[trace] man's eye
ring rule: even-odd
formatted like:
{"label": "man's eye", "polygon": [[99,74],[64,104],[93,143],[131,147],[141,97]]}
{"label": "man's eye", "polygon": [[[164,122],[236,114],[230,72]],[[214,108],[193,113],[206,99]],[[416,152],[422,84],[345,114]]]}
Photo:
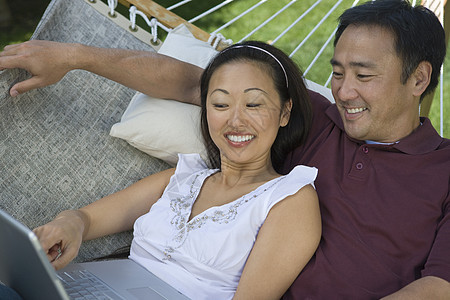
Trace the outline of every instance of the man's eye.
{"label": "man's eye", "polygon": [[335,71],[333,71],[332,74],[334,78],[342,78],[343,76],[343,74]]}
{"label": "man's eye", "polygon": [[373,75],[367,74],[359,74],[357,75],[359,79],[364,79],[362,80],[366,79],[366,80],[371,78],[372,76],[373,78]]}

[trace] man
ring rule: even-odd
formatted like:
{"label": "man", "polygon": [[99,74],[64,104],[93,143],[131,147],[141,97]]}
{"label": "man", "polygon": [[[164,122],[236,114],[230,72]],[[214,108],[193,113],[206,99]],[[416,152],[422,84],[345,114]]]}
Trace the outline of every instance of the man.
{"label": "man", "polygon": [[[378,298],[399,291],[391,298],[438,298],[438,293],[443,298],[449,298],[450,208],[448,184],[450,165],[450,143],[437,135],[427,119],[419,119],[419,103],[424,96],[435,88],[441,64],[445,54],[444,33],[437,20],[429,11],[419,8],[411,9],[405,1],[377,1],[348,10],[341,17],[335,41],[335,50],[331,63],[333,67],[332,90],[337,105],[315,103],[315,112],[326,111],[315,114],[314,127],[305,146],[294,151],[286,163],[287,169],[294,163],[306,163],[317,166],[321,175],[316,182],[323,220],[323,239],[316,255],[291,288],[288,296],[301,298],[305,297],[358,299],[363,298]],[[428,294],[427,289],[437,294]]]}
{"label": "man", "polygon": [[[313,128],[305,145],[292,152],[286,160],[285,172],[298,164],[306,164],[318,167],[319,173],[316,186],[320,201],[323,221],[323,237],[316,254],[285,295],[285,299],[368,299],[384,297],[394,299],[450,299],[450,197],[449,193],[450,141],[439,136],[432,127],[428,119],[419,119],[419,104],[422,98],[436,87],[439,70],[445,55],[444,32],[436,17],[429,11],[420,7],[412,9],[407,2],[400,0],[379,0],[349,9],[341,16],[335,42],[335,52],[331,61],[333,68],[332,92],[337,104],[332,105],[319,95],[311,93],[314,110]],[[160,55],[131,51],[93,48],[86,46],[37,41],[8,47],[0,55],[0,69],[18,67],[27,69],[34,77],[11,87],[11,96],[56,82],[72,69],[85,69],[156,97],[177,99],[184,102],[198,103],[200,69]],[[177,81],[177,90],[172,89]],[[157,69],[161,72],[147,72]]]}

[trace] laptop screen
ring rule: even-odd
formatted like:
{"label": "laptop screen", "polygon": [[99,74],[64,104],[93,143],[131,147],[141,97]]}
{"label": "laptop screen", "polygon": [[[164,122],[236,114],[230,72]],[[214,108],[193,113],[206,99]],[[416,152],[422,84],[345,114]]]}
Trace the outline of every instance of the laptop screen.
{"label": "laptop screen", "polygon": [[37,238],[32,231],[9,215],[0,209],[0,281],[17,291],[24,299],[38,300],[45,299],[69,299],[53,268],[47,258]]}

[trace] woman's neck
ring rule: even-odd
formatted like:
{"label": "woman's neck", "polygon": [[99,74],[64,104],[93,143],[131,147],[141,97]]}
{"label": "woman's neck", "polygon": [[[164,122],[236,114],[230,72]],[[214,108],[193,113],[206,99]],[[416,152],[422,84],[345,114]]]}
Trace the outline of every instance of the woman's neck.
{"label": "woman's neck", "polygon": [[226,186],[233,187],[237,185],[242,185],[265,182],[280,176],[272,167],[271,162],[265,163],[261,163],[241,164],[237,165],[232,163],[222,162],[221,167],[221,171],[215,175],[215,179],[219,181]]}

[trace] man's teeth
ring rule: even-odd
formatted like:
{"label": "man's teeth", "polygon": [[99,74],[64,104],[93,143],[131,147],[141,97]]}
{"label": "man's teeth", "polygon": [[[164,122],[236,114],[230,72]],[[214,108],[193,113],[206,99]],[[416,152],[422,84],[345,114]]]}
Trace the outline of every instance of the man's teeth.
{"label": "man's teeth", "polygon": [[254,135],[246,135],[242,136],[234,135],[227,135],[227,137],[230,141],[235,142],[245,142],[253,139],[254,137]]}
{"label": "man's teeth", "polygon": [[366,110],[368,108],[353,108],[351,109],[346,109],[347,112],[351,114],[358,113]]}

